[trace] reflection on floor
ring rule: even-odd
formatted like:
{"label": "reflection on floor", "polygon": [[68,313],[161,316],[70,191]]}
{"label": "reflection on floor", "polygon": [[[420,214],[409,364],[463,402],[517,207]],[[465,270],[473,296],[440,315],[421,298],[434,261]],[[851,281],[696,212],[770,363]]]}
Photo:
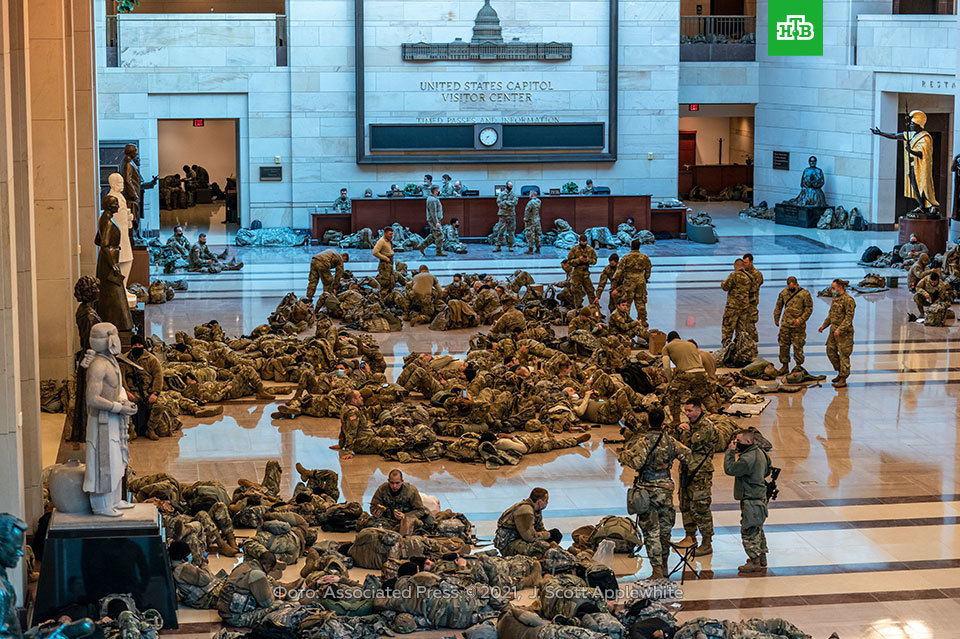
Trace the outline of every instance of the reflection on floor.
{"label": "reflection on floor", "polygon": [[[813,388],[794,395],[779,395],[762,415],[750,419],[774,444],[774,463],[782,467],[780,499],[772,505],[767,531],[770,567],[765,576],[737,577],[736,566],[744,561],[731,480],[718,471],[713,490],[716,535],[713,556],[696,562],[702,579],[685,581],[679,616],[737,618],[782,616],[819,638],[835,630],[842,636],[877,639],[955,636],[960,616],[960,534],[960,487],[957,476],[957,404],[960,364],[951,346],[955,327],[927,328],[904,321],[913,301],[904,288],[857,298],[856,343],[849,389]],[[736,205],[710,205],[722,239],[716,246],[669,240],[646,248],[654,263],[649,300],[651,325],[696,339],[704,349],[718,346],[724,295],[718,286],[742,252],[752,252],[766,280],[761,293],[760,355],[776,362],[777,345],[771,310],[788,274],[815,293],[837,276],[858,282],[867,271],[855,263],[866,246],[891,247],[896,233],[825,231],[790,228],[736,216]],[[337,421],[325,418],[272,422],[273,404],[233,401],[216,420],[185,418],[181,437],[132,443],[132,463],[139,473],[170,472],[181,480],[218,479],[231,486],[241,477],[259,477],[268,459],[279,459],[284,467],[283,490],[290,491],[294,462],[340,472],[343,497],[366,502],[394,464],[366,455],[342,462],[328,447],[337,438]],[[584,447],[535,456],[500,472],[448,461],[401,466],[412,484],[475,521],[479,536],[489,538],[501,510],[541,484],[552,491],[545,522],[566,532],[609,513],[625,514],[625,488],[633,477],[617,463],[615,447],[601,443],[614,429],[597,429]],[[148,308],[150,330],[165,338],[215,317],[228,333],[248,332],[262,322],[287,290],[304,291],[311,248],[239,251],[247,266],[240,273],[184,276],[191,288],[166,305]],[[455,271],[476,270],[507,276],[519,267],[529,270],[540,283],[559,280],[559,251],[550,248],[541,257],[489,253],[489,246],[469,245],[470,253],[447,260],[403,253],[412,267],[426,262],[444,285]],[[412,351],[464,353],[472,330],[438,333],[419,327],[377,337],[388,359],[388,376],[396,376],[404,355]],[[814,314],[808,326],[807,369],[832,375],[817,328],[827,312],[829,300],[815,297]],[[351,270],[370,275],[376,267],[367,251],[352,251]],[[204,620],[203,613],[188,612],[183,620]],[[636,571],[636,562],[621,566],[624,573]]]}

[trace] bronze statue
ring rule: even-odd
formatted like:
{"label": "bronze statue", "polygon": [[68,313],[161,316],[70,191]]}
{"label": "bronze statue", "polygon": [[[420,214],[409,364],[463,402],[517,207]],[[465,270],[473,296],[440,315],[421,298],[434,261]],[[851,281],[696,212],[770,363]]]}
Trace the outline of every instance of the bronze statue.
{"label": "bronze statue", "polygon": [[133,321],[127,301],[123,275],[119,262],[120,256],[121,230],[113,220],[113,216],[119,209],[119,202],[115,197],[108,195],[102,199],[102,213],[99,220],[95,243],[99,248],[96,274],[100,284],[100,294],[96,309],[102,320],[113,324],[121,331],[130,331],[133,327]]}
{"label": "bronze statue", "polygon": [[138,406],[129,400],[123,385],[123,376],[117,358],[121,351],[121,344],[116,327],[107,322],[101,322],[91,328],[90,338],[91,352],[86,360],[86,388],[87,420],[85,470],[83,489],[89,495],[92,512],[100,516],[121,517],[120,509],[131,508],[131,504],[121,500],[121,483],[129,461],[128,434],[129,416],[136,414]]}
{"label": "bronze statue", "polygon": [[904,196],[917,202],[917,207],[908,213],[908,217],[922,217],[939,218],[938,203],[936,199],[933,178],[933,140],[931,134],[923,129],[928,117],[921,111],[915,110],[908,113],[908,131],[894,134],[884,132],[876,127],[870,129],[872,133],[890,139],[894,139],[903,143],[904,165]]}
{"label": "bronze statue", "polygon": [[7,569],[15,568],[23,552],[24,536],[27,526],[25,522],[8,513],[0,513],[0,565],[3,569],[3,575],[0,586],[0,636],[4,639],[78,639],[89,636],[95,629],[93,622],[88,617],[75,622],[53,624],[32,628],[24,634],[20,628],[16,602],[16,593],[7,576]]}
{"label": "bronze statue", "polygon": [[75,356],[75,390],[73,411],[71,417],[71,433],[68,441],[79,442],[85,441],[86,423],[85,383],[86,375],[80,364],[90,346],[89,340],[91,328],[102,321],[95,307],[100,291],[99,282],[95,277],[83,276],[77,280],[74,290],[74,297],[79,303],[75,317],[80,339],[80,347]]}
{"label": "bronze statue", "polygon": [[823,207],[827,206],[825,196],[822,189],[825,183],[823,171],[817,167],[817,160],[816,156],[810,156],[808,162],[809,166],[803,172],[801,179],[801,190],[797,197],[789,201],[799,206],[806,206]]}
{"label": "bronze statue", "polygon": [[130,217],[135,231],[139,236],[139,221],[142,217],[141,189],[152,189],[158,180],[156,175],[151,182],[144,184],[139,168],[139,156],[137,147],[133,144],[126,144],[124,151],[124,158],[119,169],[124,181],[123,194],[130,211]]}

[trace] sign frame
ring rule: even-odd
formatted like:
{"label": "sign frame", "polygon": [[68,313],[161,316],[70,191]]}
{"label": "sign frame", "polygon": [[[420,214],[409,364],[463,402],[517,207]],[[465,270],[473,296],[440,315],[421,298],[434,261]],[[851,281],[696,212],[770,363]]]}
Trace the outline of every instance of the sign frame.
{"label": "sign frame", "polygon": [[445,163],[454,164],[573,162],[615,162],[617,158],[619,38],[619,0],[608,0],[609,11],[608,20],[608,81],[606,139],[606,152],[565,153],[552,151],[511,154],[497,153],[446,155],[428,154],[397,155],[371,154],[366,151],[364,32],[364,0],[354,0],[355,62],[355,97],[356,101],[355,120],[356,159],[357,165]]}
{"label": "sign frame", "polygon": [[790,171],[790,151],[784,151],[772,150],[772,168],[775,170],[779,170]]}

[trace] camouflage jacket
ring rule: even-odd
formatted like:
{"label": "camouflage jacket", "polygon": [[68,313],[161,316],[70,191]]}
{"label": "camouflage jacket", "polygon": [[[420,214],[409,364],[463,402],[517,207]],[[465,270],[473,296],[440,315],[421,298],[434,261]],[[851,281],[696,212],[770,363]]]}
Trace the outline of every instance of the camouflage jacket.
{"label": "camouflage jacket", "polygon": [[440,197],[452,197],[455,193],[453,183],[449,181],[446,181],[441,184],[440,191]]}
{"label": "camouflage jacket", "polygon": [[761,272],[754,266],[743,268],[743,272],[749,277],[751,283],[749,300],[751,305],[757,306],[759,297],[759,291],[764,281]]}
{"label": "camouflage jacket", "polygon": [[354,447],[358,444],[362,444],[374,436],[374,432],[372,428],[369,424],[367,418],[362,409],[358,406],[350,404],[345,404],[342,409],[340,418],[341,426],[341,433],[344,450],[353,452]]}
{"label": "camouflage jacket", "polygon": [[514,308],[504,313],[494,324],[490,330],[490,334],[504,334],[511,335],[514,329],[518,329],[522,330],[526,328],[526,319],[522,311]]}
{"label": "camouflage jacket", "polygon": [[856,305],[854,299],[847,293],[845,292],[834,297],[827,317],[824,321],[822,328],[829,326],[831,331],[853,332],[853,321]]}
{"label": "camouflage jacket", "polygon": [[174,235],[167,239],[166,245],[168,248],[172,248],[176,253],[185,258],[188,257],[192,246],[188,239],[184,236],[178,236]]}
{"label": "camouflage jacket", "polygon": [[951,303],[953,298],[953,291],[951,286],[942,279],[936,283],[927,275],[917,284],[916,289],[917,293],[925,293],[929,295],[930,301],[935,302],[937,301]]}
{"label": "camouflage jacket", "polygon": [[426,198],[426,218],[429,224],[439,224],[443,217],[442,205],[438,197],[431,195]]}
{"label": "camouflage jacket", "polygon": [[[804,327],[813,310],[812,297],[806,289],[800,288],[794,293],[785,287],[779,294],[774,311],[774,319],[787,328]],[[800,319],[799,326],[794,325],[794,321]]]}
{"label": "camouflage jacket", "polygon": [[344,268],[341,254],[332,249],[327,249],[316,255],[311,259],[312,263],[317,265],[324,270],[328,270],[335,269],[334,280],[338,284],[342,276]]}
{"label": "camouflage jacket", "polygon": [[524,218],[525,222],[530,222],[539,219],[541,207],[541,200],[538,198],[531,198],[526,205],[524,213]]}
{"label": "camouflage jacket", "polygon": [[207,245],[198,243],[191,248],[188,259],[189,266],[192,268],[206,266],[209,261],[217,261],[217,256],[212,253]]}
{"label": "camouflage jacket", "polygon": [[726,304],[727,308],[744,308],[749,304],[752,284],[750,277],[743,270],[739,271],[735,270],[727,277],[721,285],[722,289],[727,292],[727,300]]}
{"label": "camouflage jacket", "polygon": [[652,264],[648,256],[639,251],[631,251],[621,259],[615,273],[612,278],[612,286],[616,288],[620,287],[626,279],[632,282],[637,282],[638,276],[642,276],[643,283],[648,282],[652,271]]}
{"label": "camouflage jacket", "polygon": [[381,505],[389,516],[392,516],[392,511],[397,510],[403,513],[417,513],[425,510],[419,491],[412,484],[404,483],[399,492],[393,493],[388,484],[384,482],[375,492],[371,500],[371,509]]}
{"label": "camouflage jacket", "polygon": [[595,250],[588,245],[583,247],[576,243],[568,252],[567,259],[572,266],[574,270],[581,269],[588,272],[590,266],[596,264],[597,260],[597,256]]}
{"label": "camouflage jacket", "polygon": [[351,202],[349,198],[345,197],[339,197],[333,202],[332,207],[335,212],[344,214],[351,212]]}
{"label": "camouflage jacket", "polygon": [[639,471],[655,443],[657,448],[651,453],[641,476],[638,477],[639,483],[656,488],[673,490],[674,484],[671,474],[671,470],[674,459],[679,459],[689,467],[694,467],[692,454],[689,448],[666,433],[652,430],[634,437],[621,451],[619,455],[620,464]]}
{"label": "camouflage jacket", "polygon": [[608,281],[612,282],[616,270],[616,266],[612,264],[608,264],[601,272],[596,291],[596,297],[599,298],[605,288]]}
{"label": "camouflage jacket", "polygon": [[713,462],[713,456],[718,444],[718,434],[711,420],[704,414],[694,423],[692,423],[689,431],[679,430],[679,441],[690,449],[692,456],[691,463],[687,465],[686,472],[691,473],[699,467],[698,475],[704,473],[712,475],[714,469]]}
{"label": "camouflage jacket", "polygon": [[516,206],[518,202],[518,195],[513,191],[509,191],[504,190],[497,196],[498,216],[507,216],[514,215]]}

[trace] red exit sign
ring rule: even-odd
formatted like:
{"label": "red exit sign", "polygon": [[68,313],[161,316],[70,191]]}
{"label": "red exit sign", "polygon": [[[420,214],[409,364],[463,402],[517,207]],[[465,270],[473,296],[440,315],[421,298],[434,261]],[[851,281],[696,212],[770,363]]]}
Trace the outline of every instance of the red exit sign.
{"label": "red exit sign", "polygon": [[204,119],[194,119],[193,122],[193,126],[196,127],[203,127],[204,125]]}
{"label": "red exit sign", "polygon": [[[699,104],[689,104],[688,106],[688,110],[692,112],[699,111]],[[201,122],[201,127],[202,125],[202,120]]]}

